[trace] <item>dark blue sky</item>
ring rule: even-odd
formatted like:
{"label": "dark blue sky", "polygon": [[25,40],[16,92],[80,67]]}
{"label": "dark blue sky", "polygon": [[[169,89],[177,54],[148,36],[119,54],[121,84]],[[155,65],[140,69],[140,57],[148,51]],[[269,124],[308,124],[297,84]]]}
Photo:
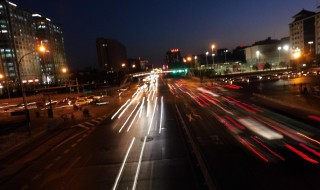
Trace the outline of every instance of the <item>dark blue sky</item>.
{"label": "dark blue sky", "polygon": [[289,29],[288,24],[293,21],[291,17],[303,9],[318,11],[316,7],[320,2],[316,0],[268,0],[262,1],[240,0],[126,0],[46,0],[10,0],[20,7],[27,8],[49,18],[55,22],[63,25],[67,59],[72,69],[79,69],[87,67],[98,67],[95,42],[96,37],[115,38],[126,46],[128,57],[136,57],[140,56],[157,66],[162,65],[166,51],[173,48],[179,48],[183,55],[194,54],[199,54],[209,50],[212,43],[216,44],[217,48],[226,48],[233,49],[239,45],[250,45],[256,41],[270,37],[279,39],[289,35]]}

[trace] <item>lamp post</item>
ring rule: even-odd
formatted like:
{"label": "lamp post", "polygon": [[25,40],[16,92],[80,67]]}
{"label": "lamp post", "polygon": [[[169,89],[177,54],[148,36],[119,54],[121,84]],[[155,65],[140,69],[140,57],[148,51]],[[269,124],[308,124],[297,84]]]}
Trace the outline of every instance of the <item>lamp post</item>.
{"label": "lamp post", "polygon": [[228,51],[229,50],[224,50],[225,56],[225,64],[226,62],[226,55]]}
{"label": "lamp post", "polygon": [[277,48],[279,52],[279,65],[280,63],[280,54],[282,47],[278,46],[280,47]]}
{"label": "lamp post", "polygon": [[67,72],[68,72],[68,69],[64,67],[65,68],[61,68],[63,69],[61,70],[63,74],[66,74],[67,75],[67,79],[65,81],[65,85],[66,87],[68,83],[69,88],[69,92],[71,95],[71,87],[69,85],[69,76]]}
{"label": "lamp post", "polygon": [[212,47],[211,48],[212,52],[211,51],[212,55],[212,68],[214,68],[214,54],[215,56],[214,52],[215,46],[214,44],[210,46]]}
{"label": "lamp post", "polygon": [[207,57],[209,54],[208,50],[206,53],[206,70],[208,66],[208,58]]}
{"label": "lamp post", "polygon": [[215,71],[214,59],[215,54],[213,52],[212,55],[212,69],[214,69]]}
{"label": "lamp post", "polygon": [[258,49],[256,52],[257,60],[257,64],[259,62],[260,52]]}
{"label": "lamp post", "polygon": [[[18,59],[17,68],[18,79],[20,84],[23,100],[24,108],[26,116],[27,124],[27,126],[29,134],[31,133],[30,128],[30,116],[29,111],[27,107],[27,104],[26,95],[22,79],[21,80],[20,66],[23,59],[25,57],[37,51],[35,50],[36,51],[32,51],[21,56],[19,60]],[[45,52],[46,48],[45,47],[41,45],[39,48],[40,53],[41,52]]]}

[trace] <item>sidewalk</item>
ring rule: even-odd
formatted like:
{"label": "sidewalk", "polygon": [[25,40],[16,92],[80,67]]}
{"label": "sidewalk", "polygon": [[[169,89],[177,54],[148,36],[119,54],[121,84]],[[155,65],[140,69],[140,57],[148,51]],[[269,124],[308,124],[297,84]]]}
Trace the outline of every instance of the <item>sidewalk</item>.
{"label": "sidewalk", "polygon": [[[86,118],[80,110],[74,111],[72,106],[66,108],[58,109],[54,109],[53,118],[49,118],[46,110],[41,111],[40,118],[36,116],[35,110],[30,110],[31,126],[29,131],[26,125],[18,127],[13,127],[15,128],[5,132],[0,133],[0,157],[7,153],[24,144],[34,140],[43,135],[54,131],[67,129],[72,126],[86,121],[87,120],[98,117],[107,113],[111,112],[120,102],[119,98],[108,97],[104,99],[110,103],[108,104],[99,106],[95,105],[91,105],[83,106],[82,109],[87,108],[91,116]],[[20,116],[14,116],[0,117],[0,125],[5,121],[10,122],[14,121],[19,122],[25,122],[25,115]]]}

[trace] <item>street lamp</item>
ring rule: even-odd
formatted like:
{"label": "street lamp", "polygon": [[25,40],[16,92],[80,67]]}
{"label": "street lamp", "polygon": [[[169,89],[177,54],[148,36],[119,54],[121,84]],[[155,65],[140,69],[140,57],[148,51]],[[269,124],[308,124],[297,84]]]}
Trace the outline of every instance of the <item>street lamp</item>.
{"label": "street lamp", "polygon": [[259,62],[260,52],[258,49],[256,52],[257,60],[257,62]]}
{"label": "street lamp", "polygon": [[208,50],[206,53],[206,70],[208,66],[208,58],[207,57],[209,54]]}
{"label": "street lamp", "polygon": [[283,47],[278,46],[280,47],[277,48],[279,52],[279,65],[280,63],[280,52],[282,48]]}
{"label": "street lamp", "polygon": [[212,46],[211,44],[212,56],[212,69],[214,66],[214,54],[215,56],[214,51],[215,47],[214,43]]}
{"label": "street lamp", "polygon": [[224,50],[225,56],[225,64],[226,62],[226,55],[228,51],[229,50]]}
{"label": "street lamp", "polygon": [[[26,117],[29,134],[31,133],[30,128],[30,116],[29,111],[27,107],[27,104],[26,95],[22,79],[21,80],[20,66],[23,59],[25,57],[29,55],[35,53],[33,52],[37,52],[37,50],[35,50],[21,56],[19,60],[18,61],[17,66],[17,70],[18,78],[21,88],[22,95],[23,99],[24,106]],[[46,48],[42,45],[40,45],[38,51],[43,52],[47,51],[46,50]],[[51,101],[50,104],[51,106]]]}
{"label": "street lamp", "polygon": [[198,57],[196,56],[194,56],[194,68],[196,68],[197,60]]}
{"label": "street lamp", "polygon": [[212,67],[214,70],[214,58],[215,54],[213,52],[212,54]]}

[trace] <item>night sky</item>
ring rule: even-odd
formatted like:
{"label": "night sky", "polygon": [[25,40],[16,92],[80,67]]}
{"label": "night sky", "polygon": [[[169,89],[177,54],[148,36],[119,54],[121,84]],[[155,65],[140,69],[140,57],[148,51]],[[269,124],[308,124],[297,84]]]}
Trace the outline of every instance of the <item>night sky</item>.
{"label": "night sky", "polygon": [[54,22],[62,24],[63,28],[68,63],[73,70],[88,67],[97,67],[98,65],[95,42],[97,37],[111,38],[116,39],[126,46],[128,58],[133,57],[141,57],[150,61],[153,65],[158,66],[162,65],[166,51],[175,48],[179,48],[183,55],[200,54],[211,49],[211,44],[215,43],[218,48],[227,48],[231,50],[240,45],[250,45],[257,41],[270,37],[279,39],[290,35],[288,23],[292,22],[292,16],[304,9],[317,12],[317,6],[320,2],[316,0],[256,0],[171,0],[94,0],[90,1],[76,0],[10,0],[20,7],[29,9],[33,12],[49,18]]}

